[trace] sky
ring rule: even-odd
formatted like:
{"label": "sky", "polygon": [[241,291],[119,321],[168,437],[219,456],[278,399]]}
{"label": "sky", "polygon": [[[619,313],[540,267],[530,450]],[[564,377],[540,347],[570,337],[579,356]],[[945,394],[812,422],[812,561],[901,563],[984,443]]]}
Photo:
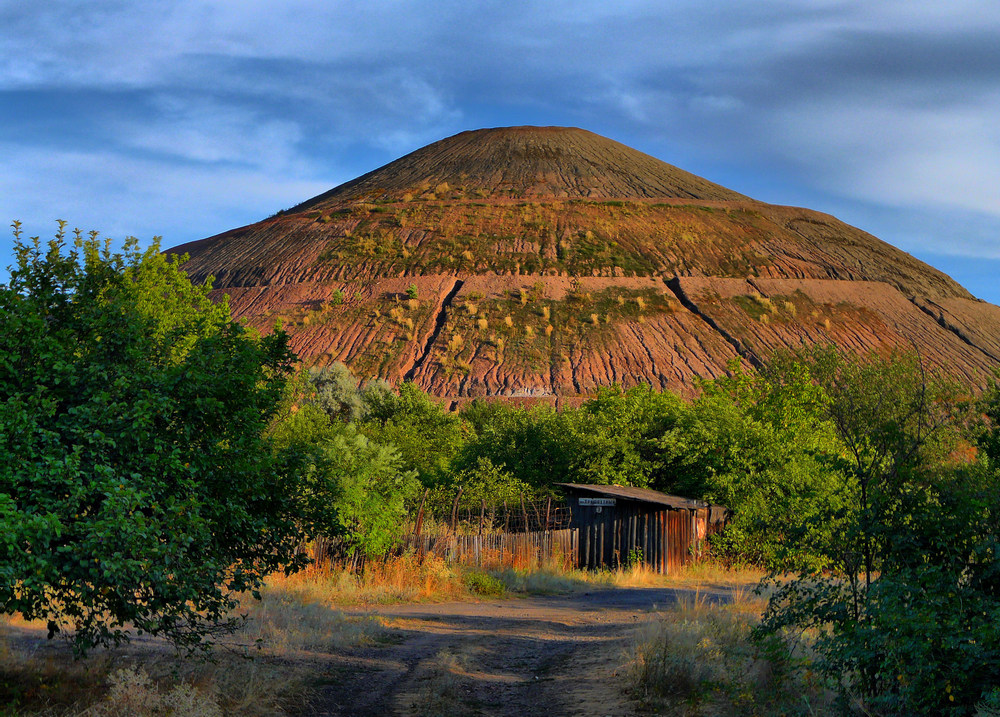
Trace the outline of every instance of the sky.
{"label": "sky", "polygon": [[[1000,305],[1000,5],[994,0],[639,0],[555,2],[347,0],[144,0],[0,0],[0,220],[23,222],[25,234],[51,238],[58,220],[117,239],[131,235],[169,247],[255,222],[443,137],[471,128],[517,125],[577,126],[602,134],[759,200],[824,210],[947,272],[979,297]],[[12,262],[10,233],[0,233],[0,268]]]}

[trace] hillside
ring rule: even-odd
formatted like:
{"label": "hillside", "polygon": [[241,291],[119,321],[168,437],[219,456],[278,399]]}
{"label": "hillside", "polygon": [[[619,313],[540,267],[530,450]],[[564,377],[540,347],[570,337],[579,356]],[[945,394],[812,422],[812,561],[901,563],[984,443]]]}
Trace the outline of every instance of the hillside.
{"label": "hillside", "polygon": [[580,129],[523,127],[471,131],[436,142],[269,219],[170,250],[191,255],[184,268],[198,281],[214,274],[216,295],[229,294],[234,315],[265,331],[281,318],[299,355],[310,364],[344,360],[358,375],[413,380],[434,395],[459,400],[488,395],[574,400],[612,382],[687,390],[693,377],[717,377],[735,356],[757,365],[777,349],[807,342],[832,342],[853,351],[915,346],[931,361],[980,386],[1000,360],[1000,308],[977,300],[948,276],[864,232],[816,211],[760,203],[613,141]]}

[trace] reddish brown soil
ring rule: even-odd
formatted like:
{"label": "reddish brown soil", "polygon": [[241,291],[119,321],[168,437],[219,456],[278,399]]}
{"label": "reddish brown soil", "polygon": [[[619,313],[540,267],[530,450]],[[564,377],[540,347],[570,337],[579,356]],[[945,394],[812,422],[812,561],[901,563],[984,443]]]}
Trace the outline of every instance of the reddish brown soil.
{"label": "reddish brown soil", "polygon": [[[774,350],[827,341],[856,352],[908,347],[980,387],[1000,359],[1000,308],[980,302],[946,275],[864,232],[821,213],[760,203],[582,129],[508,128],[465,133],[437,142],[268,220],[172,250],[191,255],[185,267],[196,281],[215,275],[216,296],[229,295],[234,315],[266,332],[280,319],[292,336],[293,347],[307,364],[345,361],[360,377],[410,378],[435,395],[461,403],[479,395],[571,404],[601,385],[646,383],[687,392],[694,377],[717,377],[738,354],[751,363],[765,362]],[[417,301],[406,298],[409,286],[416,286]]]}

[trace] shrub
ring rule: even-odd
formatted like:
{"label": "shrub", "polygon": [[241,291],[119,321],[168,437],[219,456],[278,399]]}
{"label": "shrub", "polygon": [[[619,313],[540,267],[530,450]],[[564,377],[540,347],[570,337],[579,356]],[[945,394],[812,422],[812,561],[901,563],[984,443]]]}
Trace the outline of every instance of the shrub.
{"label": "shrub", "polygon": [[506,591],[506,587],[502,581],[496,577],[487,573],[477,572],[467,572],[462,577],[463,583],[470,592],[482,596],[488,596],[495,597],[504,595]]}
{"label": "shrub", "polygon": [[135,240],[126,240],[122,254],[110,252],[110,243],[78,236],[67,254],[63,222],[55,240],[44,250],[37,238],[25,244],[15,223],[16,264],[0,293],[0,465],[0,609],[47,621],[50,635],[72,626],[75,651],[128,639],[129,629],[163,635],[181,646],[194,647],[219,630],[232,629],[239,623],[230,617],[237,592],[257,590],[266,574],[285,566],[292,571],[305,562],[294,553],[301,536],[296,521],[296,456],[278,450],[264,432],[281,406],[293,359],[283,331],[259,339],[230,318],[228,304],[209,301],[210,284],[192,285],[180,268],[184,257],[164,258],[156,244],[141,252]]}

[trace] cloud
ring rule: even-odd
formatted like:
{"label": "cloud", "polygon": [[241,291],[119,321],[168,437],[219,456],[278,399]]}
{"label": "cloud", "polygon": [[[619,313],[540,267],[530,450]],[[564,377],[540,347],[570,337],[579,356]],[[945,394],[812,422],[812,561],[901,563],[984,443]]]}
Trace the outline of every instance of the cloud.
{"label": "cloud", "polygon": [[159,0],[139,4],[116,0],[0,1],[0,141],[9,153],[1,161],[2,203],[19,217],[28,205],[45,216],[61,200],[104,227],[111,211],[122,226],[152,215],[165,232],[186,217],[189,232],[220,230],[219,221],[294,203],[436,139],[475,126],[521,123],[572,124],[594,129],[719,181],[732,179],[736,190],[787,203],[806,200],[821,209],[840,208],[881,228],[894,220],[912,228],[900,234],[904,249],[934,241],[905,221],[906,215],[949,218],[916,224],[945,228],[959,216],[969,234],[939,242],[955,253],[991,252],[990,232],[1000,230],[1000,139],[994,117],[1000,116],[1000,11],[992,0],[764,0],[755,3],[676,0],[579,1],[568,7],[538,0],[523,2],[441,0],[432,7],[395,0],[363,3]]}
{"label": "cloud", "polygon": [[[154,158],[139,158],[104,152],[52,152],[0,143],[0,152],[9,160],[9,169],[0,175],[0,217],[25,220],[25,233],[50,238],[57,219],[66,219],[72,227],[100,230],[104,235],[121,238],[132,234],[145,241],[159,234],[167,247],[248,223],[328,189],[328,182],[306,180],[256,169],[223,165],[177,165]],[[4,266],[9,259],[9,240],[0,242],[0,257]]]}

